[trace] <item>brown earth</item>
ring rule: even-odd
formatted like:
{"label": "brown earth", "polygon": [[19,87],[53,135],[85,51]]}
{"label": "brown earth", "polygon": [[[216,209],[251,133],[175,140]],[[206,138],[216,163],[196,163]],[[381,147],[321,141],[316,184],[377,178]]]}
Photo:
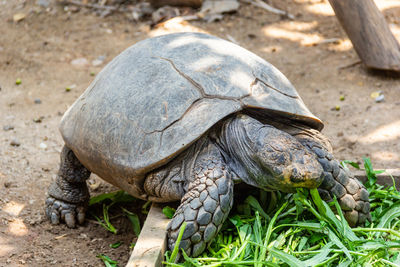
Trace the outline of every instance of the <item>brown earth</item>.
{"label": "brown earth", "polygon": [[[324,133],[331,139],[338,159],[348,159],[359,162],[363,156],[370,157],[377,168],[398,168],[400,164],[400,79],[368,72],[361,64],[354,64],[359,60],[350,43],[337,21],[327,1],[321,0],[270,0],[270,4],[295,15],[295,20],[288,20],[247,4],[242,4],[237,14],[226,15],[222,21],[211,23],[197,21],[183,22],[173,20],[151,30],[147,22],[132,22],[129,13],[118,13],[102,18],[87,9],[67,10],[52,3],[48,9],[37,6],[35,1],[14,1],[0,0],[0,209],[0,266],[99,266],[103,263],[95,257],[102,252],[124,265],[130,255],[129,245],[135,238],[128,223],[120,217],[112,221],[121,232],[114,236],[90,218],[82,227],[71,230],[62,225],[53,226],[45,218],[43,208],[47,188],[57,172],[60,151],[63,143],[56,127],[62,114],[85,89],[93,79],[92,72],[98,73],[105,64],[126,48],[138,41],[151,36],[178,31],[202,31],[227,39],[233,40],[267,60],[283,72],[296,87],[310,110],[325,122]],[[397,38],[400,39],[400,1],[378,0],[379,5]],[[95,195],[116,189],[94,177],[90,181]],[[384,103],[376,103],[370,94],[381,90],[385,97]],[[71,64],[72,60],[86,57],[88,64],[81,66]],[[13,22],[13,14],[23,13],[27,16],[19,22]],[[117,249],[110,248],[109,244],[123,240],[123,245]],[[106,59],[97,67],[91,63],[100,56]],[[15,84],[20,77],[21,85]]]}

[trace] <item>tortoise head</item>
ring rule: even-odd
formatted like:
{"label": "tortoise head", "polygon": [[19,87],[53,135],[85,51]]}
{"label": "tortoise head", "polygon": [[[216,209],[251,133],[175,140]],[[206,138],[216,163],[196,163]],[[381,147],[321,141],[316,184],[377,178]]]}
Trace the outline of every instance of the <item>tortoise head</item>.
{"label": "tortoise head", "polygon": [[228,121],[223,125],[219,139],[222,144],[223,150],[227,152],[229,164],[232,170],[245,182],[260,188],[272,190],[278,190],[289,192],[299,187],[312,188],[318,187],[322,181],[323,177],[323,168],[319,163],[315,154],[307,149],[295,138],[289,134],[270,125],[264,124],[253,118],[246,115],[237,115]]}

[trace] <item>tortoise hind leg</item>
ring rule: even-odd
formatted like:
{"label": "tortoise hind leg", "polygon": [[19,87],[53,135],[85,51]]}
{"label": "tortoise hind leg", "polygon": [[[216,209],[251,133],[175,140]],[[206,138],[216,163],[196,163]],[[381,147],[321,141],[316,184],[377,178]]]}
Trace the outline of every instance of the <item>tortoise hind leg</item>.
{"label": "tortoise hind leg", "polygon": [[76,226],[76,222],[82,224],[85,217],[85,213],[89,199],[89,193],[86,182],[90,175],[90,171],[81,164],[72,151],[68,147],[64,146],[60,156],[60,166],[56,180],[51,184],[48,190],[48,195],[45,203],[46,205],[46,215],[53,224],[57,224],[63,221],[67,224],[68,227],[73,228]]}
{"label": "tortoise hind leg", "polygon": [[193,180],[189,183],[187,191],[183,197],[181,203],[168,226],[168,243],[169,249],[173,249],[175,245],[181,225],[186,221],[186,227],[181,241],[179,247],[184,249],[187,254],[195,257],[199,255],[203,252],[206,246],[217,234],[228,215],[233,203],[233,182],[219,152],[212,144],[202,150],[207,152],[197,158],[192,175]]}
{"label": "tortoise hind leg", "polygon": [[365,223],[366,219],[370,220],[370,211],[369,194],[365,187],[347,170],[343,168],[333,156],[325,147],[318,143],[307,138],[299,140],[303,145],[316,154],[319,162],[322,166],[324,170],[324,179],[318,190],[322,198],[326,201],[330,202],[335,195],[337,198],[346,219],[350,226],[354,226]]}

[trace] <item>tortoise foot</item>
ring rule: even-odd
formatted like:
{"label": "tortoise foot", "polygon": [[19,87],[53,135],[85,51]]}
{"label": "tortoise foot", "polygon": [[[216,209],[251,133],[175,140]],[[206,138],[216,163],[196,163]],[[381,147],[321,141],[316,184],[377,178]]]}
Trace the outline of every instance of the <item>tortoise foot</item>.
{"label": "tortoise foot", "polygon": [[85,168],[79,161],[71,150],[65,146],[64,147],[61,154],[60,168],[56,180],[50,185],[45,203],[45,209],[48,219],[54,224],[58,224],[62,222],[66,223],[69,228],[75,228],[77,223],[82,224],[85,218],[85,213],[90,197],[87,185],[86,180],[90,175],[90,171]]}
{"label": "tortoise foot", "polygon": [[46,205],[46,215],[52,224],[58,224],[64,221],[69,228],[75,228],[77,224],[83,224],[85,219],[86,203],[82,204],[78,204],[68,203],[61,200],[56,199],[50,196],[48,196],[45,203]]}
{"label": "tortoise foot", "polygon": [[364,185],[360,182],[334,158],[332,154],[330,153],[319,144],[314,142],[309,141],[302,143],[317,155],[319,163],[321,164],[324,170],[324,178],[322,183],[318,189],[322,199],[328,202],[332,201],[334,196],[336,197],[344,214],[344,216],[348,222],[352,227],[365,223],[366,219],[371,220],[369,198],[369,194]]}

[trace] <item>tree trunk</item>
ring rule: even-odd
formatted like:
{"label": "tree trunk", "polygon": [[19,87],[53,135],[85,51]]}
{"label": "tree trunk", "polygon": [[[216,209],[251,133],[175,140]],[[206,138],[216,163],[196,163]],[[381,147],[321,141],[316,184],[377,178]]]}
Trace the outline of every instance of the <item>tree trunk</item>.
{"label": "tree trunk", "polygon": [[367,67],[378,69],[396,71],[400,71],[400,46],[390,30],[386,22],[384,17],[372,0],[329,0],[339,21],[346,32],[352,43],[356,52]]}

